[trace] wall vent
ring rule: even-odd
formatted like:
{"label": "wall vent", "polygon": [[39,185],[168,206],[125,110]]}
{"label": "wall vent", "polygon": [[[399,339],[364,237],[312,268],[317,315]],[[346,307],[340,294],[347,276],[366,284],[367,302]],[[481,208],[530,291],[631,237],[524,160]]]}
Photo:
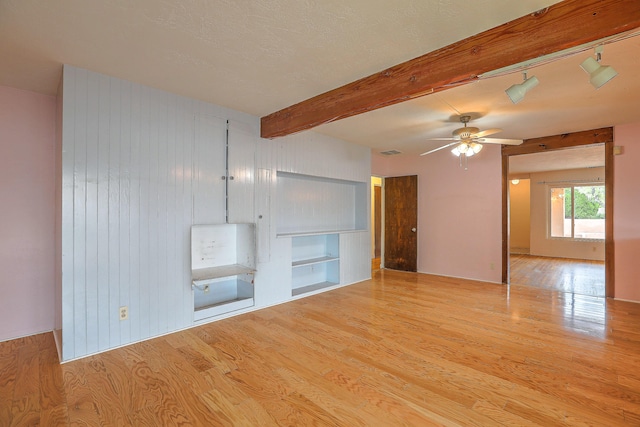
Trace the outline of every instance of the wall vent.
{"label": "wall vent", "polygon": [[401,151],[397,151],[399,150],[391,149],[393,150],[384,151],[380,152],[380,154],[389,156],[390,155],[394,155],[401,154]]}

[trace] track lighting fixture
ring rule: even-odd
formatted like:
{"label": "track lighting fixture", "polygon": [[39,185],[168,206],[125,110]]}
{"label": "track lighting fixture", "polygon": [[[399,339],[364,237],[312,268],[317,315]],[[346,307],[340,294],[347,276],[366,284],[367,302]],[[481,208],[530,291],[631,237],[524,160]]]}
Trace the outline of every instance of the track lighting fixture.
{"label": "track lighting fixture", "polygon": [[538,79],[534,76],[527,78],[527,73],[525,70],[523,73],[523,82],[519,84],[514,84],[505,91],[514,105],[520,102],[524,98],[525,94],[539,83]]}
{"label": "track lighting fixture", "polygon": [[602,51],[604,50],[602,45],[595,48],[596,59],[589,57],[581,63],[581,67],[590,77],[590,83],[597,89],[604,85],[619,73],[610,66],[600,65]]}

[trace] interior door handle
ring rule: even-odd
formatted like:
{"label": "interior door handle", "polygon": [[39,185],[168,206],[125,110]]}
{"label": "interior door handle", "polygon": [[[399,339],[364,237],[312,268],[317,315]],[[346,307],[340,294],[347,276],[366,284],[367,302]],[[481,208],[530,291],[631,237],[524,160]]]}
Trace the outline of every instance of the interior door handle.
{"label": "interior door handle", "polygon": [[417,230],[415,227],[410,230],[415,233]]}

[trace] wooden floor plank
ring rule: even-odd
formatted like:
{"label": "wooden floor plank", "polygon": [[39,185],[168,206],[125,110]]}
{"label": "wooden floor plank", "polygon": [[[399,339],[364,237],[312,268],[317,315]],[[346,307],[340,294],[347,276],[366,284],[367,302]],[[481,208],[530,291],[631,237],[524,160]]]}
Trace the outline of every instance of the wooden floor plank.
{"label": "wooden floor plank", "polygon": [[14,392],[16,384],[16,378],[18,374],[18,356],[20,345],[18,342],[22,343],[22,339],[0,343],[0,402],[4,402],[0,406],[0,420],[6,425],[10,425],[12,419],[11,406],[9,402],[13,401]]}
{"label": "wooden floor plank", "polygon": [[50,333],[0,343],[0,425],[204,425],[219,426],[334,425],[338,426],[463,425],[640,425],[640,304],[517,285],[502,285],[381,269],[368,281],[190,329],[60,365]]}
{"label": "wooden floor plank", "polygon": [[510,254],[510,283],[531,286],[546,289],[572,293],[582,295],[598,296],[603,297],[605,293],[605,274],[604,261],[546,257],[523,254]]}

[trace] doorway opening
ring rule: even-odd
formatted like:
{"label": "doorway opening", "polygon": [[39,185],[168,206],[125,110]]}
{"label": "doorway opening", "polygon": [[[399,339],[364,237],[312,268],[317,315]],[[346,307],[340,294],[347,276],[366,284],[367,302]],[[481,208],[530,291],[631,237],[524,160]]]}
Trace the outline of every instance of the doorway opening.
{"label": "doorway opening", "polygon": [[503,149],[503,233],[507,238],[503,239],[503,282],[537,287],[583,295],[612,297],[614,288],[613,275],[612,212],[613,141],[611,127],[598,130],[526,141],[515,150]]}
{"label": "doorway opening", "polygon": [[[509,283],[578,294],[603,297],[605,293],[604,252],[605,223],[604,212],[604,184],[584,185],[547,182],[544,177],[553,176],[557,179],[570,175],[574,178],[582,174],[592,180],[595,174],[603,174],[603,167],[591,167],[586,170],[581,168],[529,173],[519,172],[509,181],[510,267]],[[544,168],[547,163],[535,164],[529,158],[525,163],[531,167]],[[589,197],[571,189],[584,190]],[[512,171],[518,169],[518,164],[509,166]]]}
{"label": "doorway opening", "polygon": [[372,176],[371,179],[371,193],[372,197],[371,216],[372,214],[371,222],[372,226],[371,241],[371,252],[372,261],[371,266],[372,272],[380,270],[382,258],[382,226],[383,222],[382,211],[382,177]]}

